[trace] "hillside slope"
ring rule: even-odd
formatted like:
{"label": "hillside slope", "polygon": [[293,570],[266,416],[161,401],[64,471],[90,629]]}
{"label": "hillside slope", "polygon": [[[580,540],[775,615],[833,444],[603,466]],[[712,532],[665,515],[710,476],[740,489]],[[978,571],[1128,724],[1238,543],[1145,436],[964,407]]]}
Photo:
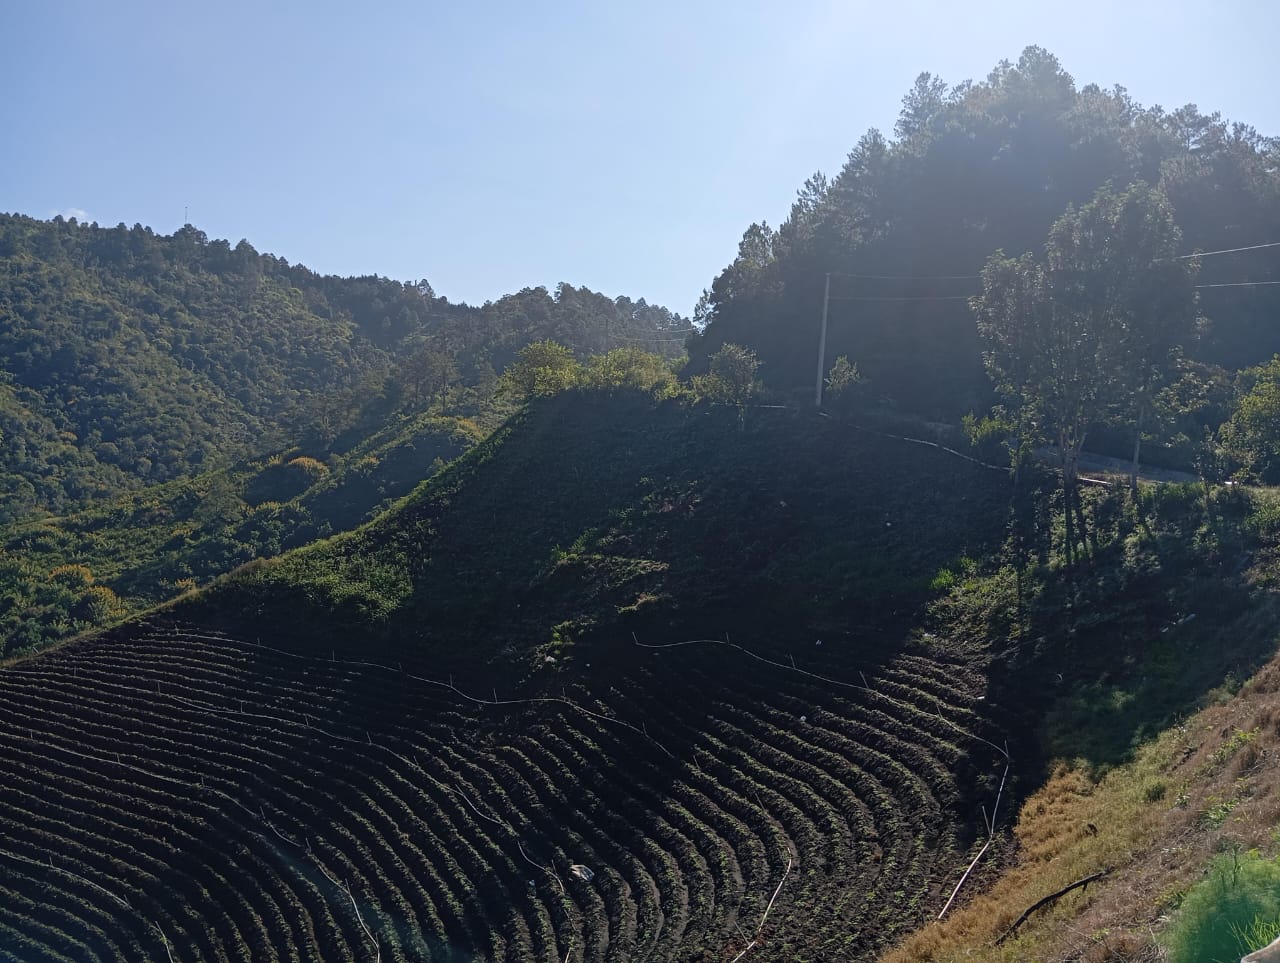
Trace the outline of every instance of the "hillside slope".
{"label": "hillside slope", "polygon": [[132,229],[0,214],[0,484],[0,523],[43,511],[63,512],[106,496],[219,468],[229,461],[299,444],[328,447],[353,428],[363,435],[396,411],[420,412],[450,387],[487,387],[523,346],[544,338],[556,339],[583,356],[650,339],[658,352],[677,356],[688,322],[661,307],[624,297],[611,298],[571,285],[528,288],[479,307],[451,303],[423,281],[407,284],[380,277],[325,277],[239,242],[235,247],[187,225],[168,237],[136,224]]}
{"label": "hillside slope", "polygon": [[386,504],[409,493],[423,478],[479,441],[485,431],[470,419],[424,414],[395,419],[339,456],[331,455],[323,461],[297,449],[129,493],[60,517],[39,516],[0,527],[0,656],[12,656],[112,622],[202,585],[252,559],[273,556],[323,536],[354,527]]}
{"label": "hillside slope", "polygon": [[973,838],[978,799],[994,796],[1004,761],[985,705],[988,655],[980,639],[920,637],[940,570],[991,554],[1002,538],[1007,477],[939,452],[877,438],[811,415],[749,413],[744,426],[732,409],[655,404],[630,397],[568,394],[534,407],[374,524],[238,575],[160,619],[66,646],[0,671],[0,795],[0,950],[25,959],[134,958],[269,959],[727,960],[749,948],[763,959],[864,960],[926,914]]}

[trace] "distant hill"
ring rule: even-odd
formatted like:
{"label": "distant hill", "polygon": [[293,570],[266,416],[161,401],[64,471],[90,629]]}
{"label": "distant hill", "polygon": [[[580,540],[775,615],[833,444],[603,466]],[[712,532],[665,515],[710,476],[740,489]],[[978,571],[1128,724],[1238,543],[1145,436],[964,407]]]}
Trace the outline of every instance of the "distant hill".
{"label": "distant hill", "polygon": [[553,293],[534,287],[478,307],[450,303],[424,282],[407,284],[378,277],[325,277],[241,243],[209,239],[191,224],[166,237],[141,226],[107,228],[63,220],[41,221],[18,215],[0,215],[0,522],[38,510],[61,512],[97,498],[219,467],[236,458],[305,443],[314,449],[353,443],[396,411],[421,411],[448,389],[485,391],[524,344],[543,339],[555,339],[582,355],[640,343],[674,358],[689,324],[665,309],[562,284]]}

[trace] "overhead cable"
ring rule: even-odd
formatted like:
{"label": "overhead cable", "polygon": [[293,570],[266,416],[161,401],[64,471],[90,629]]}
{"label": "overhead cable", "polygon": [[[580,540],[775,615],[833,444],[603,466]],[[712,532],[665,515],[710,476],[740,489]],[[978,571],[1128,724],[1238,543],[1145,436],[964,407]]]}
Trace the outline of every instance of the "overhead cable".
{"label": "overhead cable", "polygon": [[1280,241],[1250,246],[1195,253],[1180,256],[1171,259],[1188,259],[1256,250],[1275,247],[1280,247]]}
{"label": "overhead cable", "polygon": [[837,272],[827,272],[833,277],[840,277],[860,279],[887,280],[957,280],[978,279],[982,275],[939,275],[927,276],[911,275],[913,276],[860,274]]}
{"label": "overhead cable", "polygon": [[1254,281],[1206,284],[1197,285],[1193,286],[1198,289],[1213,288],[1250,287],[1257,286],[1280,285],[1280,280],[1272,280],[1270,281]]}
{"label": "overhead cable", "polygon": [[935,301],[958,300],[968,300],[975,295],[951,295],[949,296],[909,296],[893,297],[889,296],[879,297],[869,296],[855,297],[833,296],[828,299],[831,301],[888,301],[892,302],[913,301]]}

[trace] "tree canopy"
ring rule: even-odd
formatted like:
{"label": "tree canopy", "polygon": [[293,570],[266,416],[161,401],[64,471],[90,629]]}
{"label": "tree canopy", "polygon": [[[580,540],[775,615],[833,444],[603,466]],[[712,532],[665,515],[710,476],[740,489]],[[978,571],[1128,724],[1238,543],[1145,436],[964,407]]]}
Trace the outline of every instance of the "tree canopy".
{"label": "tree canopy", "polygon": [[[1175,110],[1138,105],[1123,87],[1078,86],[1052,53],[1029,46],[1015,62],[1002,61],[985,79],[953,85],[923,73],[905,98],[893,141],[873,129],[859,139],[834,177],[817,173],[802,185],[787,218],[776,227],[761,222],[747,227],[736,257],[713,282],[696,316],[707,326],[690,347],[690,371],[705,372],[711,356],[728,341],[756,351],[767,387],[797,397],[811,381],[822,309],[824,274],[832,273],[828,356],[847,355],[875,387],[876,394],[901,408],[954,421],[969,410],[984,410],[992,400],[977,329],[966,303],[978,290],[984,262],[998,248],[1013,258],[1040,249],[1053,223],[1070,205],[1085,206],[1102,186],[1145,183],[1162,194],[1181,237],[1176,254],[1244,247],[1274,240],[1280,217],[1280,141],[1189,105]],[[1178,336],[1190,360],[1233,369],[1259,364],[1280,351],[1280,287],[1204,288],[1202,311],[1212,323],[1200,337]],[[1207,260],[1197,283],[1280,280],[1280,265],[1268,250]]]}

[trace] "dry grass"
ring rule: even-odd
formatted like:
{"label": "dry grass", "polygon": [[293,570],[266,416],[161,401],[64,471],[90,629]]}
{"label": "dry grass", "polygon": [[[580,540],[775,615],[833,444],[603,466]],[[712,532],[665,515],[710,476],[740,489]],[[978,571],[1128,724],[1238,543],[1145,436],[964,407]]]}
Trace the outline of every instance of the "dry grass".
{"label": "dry grass", "polygon": [[[1063,764],[1024,805],[1008,845],[1015,851],[1009,869],[985,892],[976,895],[944,921],[924,927],[881,958],[883,963],[946,963],[950,961],[1079,961],[1083,963],[1136,963],[1163,959],[1156,938],[1188,887],[1200,879],[1214,854],[1235,849],[1274,852],[1280,839],[1280,661],[1270,662],[1228,702],[1204,710],[1147,745],[1132,762],[1095,783],[1080,770]],[[1109,878],[1073,892],[1037,913],[999,948],[992,944],[1028,906],[1071,882],[1107,867],[1114,870]]]}

